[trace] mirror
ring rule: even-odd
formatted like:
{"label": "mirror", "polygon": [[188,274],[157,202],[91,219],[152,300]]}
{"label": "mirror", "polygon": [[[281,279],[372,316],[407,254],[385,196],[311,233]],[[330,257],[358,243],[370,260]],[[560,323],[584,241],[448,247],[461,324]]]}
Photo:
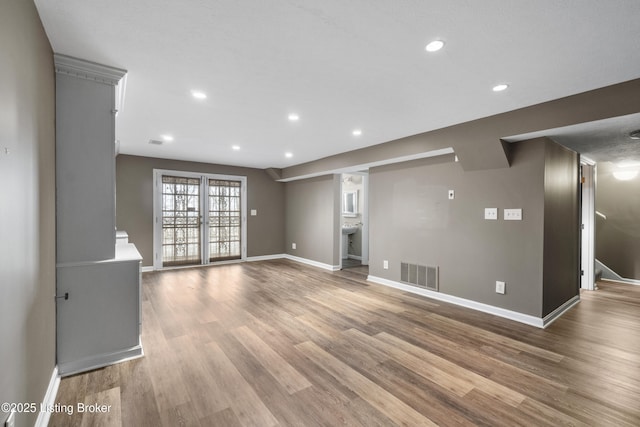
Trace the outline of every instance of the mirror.
{"label": "mirror", "polygon": [[357,190],[353,191],[345,191],[343,194],[343,216],[348,217],[355,217],[358,213],[358,191]]}

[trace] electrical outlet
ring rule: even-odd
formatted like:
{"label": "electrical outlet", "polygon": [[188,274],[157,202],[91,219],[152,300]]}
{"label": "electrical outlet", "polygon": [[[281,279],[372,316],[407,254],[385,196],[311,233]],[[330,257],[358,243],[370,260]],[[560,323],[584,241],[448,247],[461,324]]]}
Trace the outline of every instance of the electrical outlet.
{"label": "electrical outlet", "polygon": [[484,219],[489,220],[497,220],[498,218],[498,208],[485,208],[485,210]]}
{"label": "electrical outlet", "polygon": [[496,293],[501,294],[505,294],[506,288],[506,283],[503,281],[496,281]]}
{"label": "electrical outlet", "polygon": [[250,214],[252,216],[257,216],[257,210],[255,209],[251,209]]}
{"label": "electrical outlet", "polygon": [[449,190],[448,193],[448,197],[451,201],[452,200],[455,198],[455,194],[454,190]]}
{"label": "electrical outlet", "polygon": [[9,416],[5,422],[5,427],[15,427],[15,413],[13,410],[9,415]]}
{"label": "electrical outlet", "polygon": [[296,243],[292,243],[292,249],[294,249],[294,251],[297,247]]}
{"label": "electrical outlet", "polygon": [[388,260],[383,260],[383,269],[389,269],[389,264]]}
{"label": "electrical outlet", "polygon": [[503,214],[504,220],[522,220],[522,209],[504,209]]}

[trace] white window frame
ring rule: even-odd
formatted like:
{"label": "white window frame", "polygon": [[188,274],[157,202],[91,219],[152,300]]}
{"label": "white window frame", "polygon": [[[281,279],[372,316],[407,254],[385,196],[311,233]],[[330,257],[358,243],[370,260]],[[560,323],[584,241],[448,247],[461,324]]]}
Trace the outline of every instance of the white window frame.
{"label": "white window frame", "polygon": [[153,169],[153,269],[158,270],[177,267],[163,267],[162,256],[162,222],[161,218],[162,212],[162,176],[167,175],[179,177],[200,179],[201,190],[200,213],[203,219],[200,226],[201,239],[201,263],[197,265],[190,265],[189,267],[201,265],[220,264],[237,262],[237,260],[213,262],[209,261],[209,248],[206,229],[208,225],[208,179],[236,181],[241,182],[241,256],[240,261],[246,261],[247,255],[247,176],[242,176],[206,173],[160,169]]}

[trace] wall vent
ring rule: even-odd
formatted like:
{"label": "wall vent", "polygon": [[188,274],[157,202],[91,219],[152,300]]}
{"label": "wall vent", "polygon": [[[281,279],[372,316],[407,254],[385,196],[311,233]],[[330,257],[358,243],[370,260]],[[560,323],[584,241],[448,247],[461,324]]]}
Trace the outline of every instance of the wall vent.
{"label": "wall vent", "polygon": [[163,145],[164,142],[159,140],[150,139],[148,143],[152,145]]}
{"label": "wall vent", "polygon": [[439,287],[438,280],[439,272],[439,268],[437,267],[426,266],[401,262],[401,266],[400,270],[401,274],[401,282],[423,288],[434,291],[438,291]]}

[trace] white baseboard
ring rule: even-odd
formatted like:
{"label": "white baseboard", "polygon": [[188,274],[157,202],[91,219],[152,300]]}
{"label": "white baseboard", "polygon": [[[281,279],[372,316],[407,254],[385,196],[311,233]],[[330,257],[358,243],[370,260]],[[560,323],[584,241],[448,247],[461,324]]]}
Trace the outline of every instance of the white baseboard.
{"label": "white baseboard", "polygon": [[376,283],[438,300],[505,318],[536,327],[541,328],[545,328],[544,319],[529,315],[462,298],[438,292],[431,291],[424,289],[418,288],[398,282],[374,276],[368,276],[366,280]]}
{"label": "white baseboard", "polygon": [[[59,367],[55,366],[52,373],[45,395],[41,404],[39,408],[49,408],[54,406],[60,382],[60,377],[58,374],[58,368]],[[36,421],[34,425],[36,427],[47,427],[48,425],[51,414],[51,411],[45,411],[40,411]]]}
{"label": "white baseboard", "polygon": [[80,373],[131,360],[144,356],[141,340],[139,344],[133,347],[116,352],[103,354],[65,363],[58,363],[58,370],[61,377],[64,377]]}
{"label": "white baseboard", "polygon": [[141,272],[150,272],[154,271],[154,267],[152,266],[144,266],[142,267],[141,268]]}
{"label": "white baseboard", "polygon": [[271,255],[255,256],[247,257],[245,261],[249,262],[262,261],[286,258],[286,254],[275,254]]}
{"label": "white baseboard", "polygon": [[596,259],[595,261],[596,265],[596,268],[600,268],[602,271],[602,279],[610,281],[636,285],[640,285],[640,280],[625,278],[621,276],[600,261]]}
{"label": "white baseboard", "polygon": [[308,259],[294,256],[289,254],[284,254],[284,258],[287,259],[316,267],[331,271],[335,271],[340,270],[340,265],[331,265]]}
{"label": "white baseboard", "polygon": [[348,259],[362,260],[362,257],[360,256],[349,254],[348,255]]}
{"label": "white baseboard", "polygon": [[580,297],[581,296],[577,295],[572,298],[556,309],[543,318],[543,329],[549,326],[563,314],[578,303],[580,302]]}

